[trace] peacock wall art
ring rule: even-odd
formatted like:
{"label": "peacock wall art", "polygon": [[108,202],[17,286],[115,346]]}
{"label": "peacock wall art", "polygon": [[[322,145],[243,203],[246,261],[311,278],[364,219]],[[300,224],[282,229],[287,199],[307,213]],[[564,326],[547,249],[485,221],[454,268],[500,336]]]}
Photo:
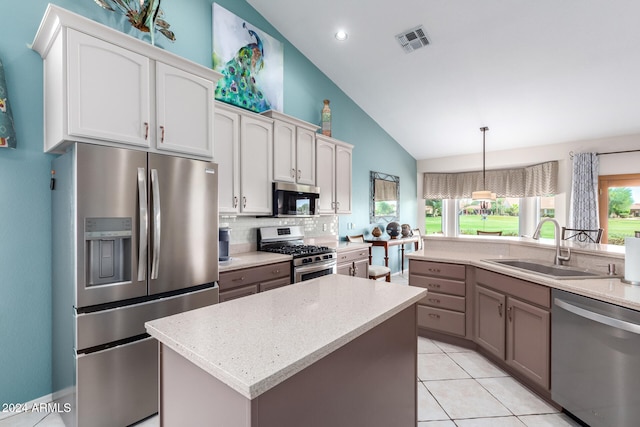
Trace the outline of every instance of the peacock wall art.
{"label": "peacock wall art", "polygon": [[256,112],[262,112],[270,109],[282,111],[283,85],[283,64],[282,43],[243,20],[214,2],[213,7],[213,68],[224,76],[218,82],[215,94],[215,99]]}

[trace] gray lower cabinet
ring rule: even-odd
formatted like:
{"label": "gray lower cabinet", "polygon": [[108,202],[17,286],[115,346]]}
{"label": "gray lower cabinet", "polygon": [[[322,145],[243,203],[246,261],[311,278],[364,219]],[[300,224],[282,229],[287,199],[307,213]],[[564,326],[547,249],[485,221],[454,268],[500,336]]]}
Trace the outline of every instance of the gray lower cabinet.
{"label": "gray lower cabinet", "polygon": [[219,283],[219,303],[238,298],[288,285],[291,283],[291,262],[282,262],[278,263],[224,272],[220,272]]}
{"label": "gray lower cabinet", "polygon": [[360,249],[348,250],[342,250],[338,253],[337,268],[337,274],[347,275],[357,277],[368,278],[368,248],[358,248]]}
{"label": "gray lower cabinet", "polygon": [[418,327],[452,335],[463,337],[467,336],[467,330],[466,269],[464,265],[433,262],[411,259],[409,265],[409,284],[429,289],[428,295],[418,303],[417,320]]}
{"label": "gray lower cabinet", "polygon": [[476,275],[474,319],[475,342],[489,353],[502,360],[511,368],[545,390],[550,390],[550,314],[551,302],[550,289],[544,286],[480,269],[476,269]]}

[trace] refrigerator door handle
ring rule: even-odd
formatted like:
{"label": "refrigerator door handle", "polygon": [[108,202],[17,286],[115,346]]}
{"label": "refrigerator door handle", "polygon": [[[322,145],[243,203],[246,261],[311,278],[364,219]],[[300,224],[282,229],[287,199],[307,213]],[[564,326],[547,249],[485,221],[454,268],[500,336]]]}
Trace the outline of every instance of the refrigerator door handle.
{"label": "refrigerator door handle", "polygon": [[146,281],[148,244],[148,223],[147,196],[146,173],[145,168],[137,168],[137,175],[139,199],[139,217],[140,221],[139,230],[139,242],[138,265],[138,281]]}
{"label": "refrigerator door handle", "polygon": [[160,197],[158,173],[157,169],[151,169],[151,182],[153,202],[153,250],[151,272],[151,279],[158,279],[158,268],[160,252],[161,228],[161,210]]}

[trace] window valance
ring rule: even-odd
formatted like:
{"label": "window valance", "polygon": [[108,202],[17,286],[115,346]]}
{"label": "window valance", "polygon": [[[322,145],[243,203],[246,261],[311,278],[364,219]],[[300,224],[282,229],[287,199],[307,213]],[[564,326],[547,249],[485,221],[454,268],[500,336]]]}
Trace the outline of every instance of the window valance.
{"label": "window valance", "polygon": [[482,171],[478,171],[455,173],[424,173],[423,186],[425,199],[449,199],[470,198],[473,191],[484,189],[492,191],[499,197],[521,197],[544,196],[552,195],[557,193],[558,161],[553,161],[521,168],[515,168],[495,170],[487,170],[485,174],[486,188],[484,188]]}

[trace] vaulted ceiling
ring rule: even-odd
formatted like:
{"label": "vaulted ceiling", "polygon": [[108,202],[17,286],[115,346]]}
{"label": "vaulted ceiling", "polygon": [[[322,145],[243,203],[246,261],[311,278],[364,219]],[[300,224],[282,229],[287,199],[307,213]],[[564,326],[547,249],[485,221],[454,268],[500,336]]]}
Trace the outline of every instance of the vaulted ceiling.
{"label": "vaulted ceiling", "polygon": [[[634,0],[361,0],[246,0],[415,158],[422,159],[480,152],[482,148],[481,126],[488,126],[487,151],[542,145],[629,134],[640,132],[640,1]],[[423,26],[430,44],[406,54],[394,36],[419,25]],[[348,39],[342,43],[333,36],[340,28],[348,32]]]}

